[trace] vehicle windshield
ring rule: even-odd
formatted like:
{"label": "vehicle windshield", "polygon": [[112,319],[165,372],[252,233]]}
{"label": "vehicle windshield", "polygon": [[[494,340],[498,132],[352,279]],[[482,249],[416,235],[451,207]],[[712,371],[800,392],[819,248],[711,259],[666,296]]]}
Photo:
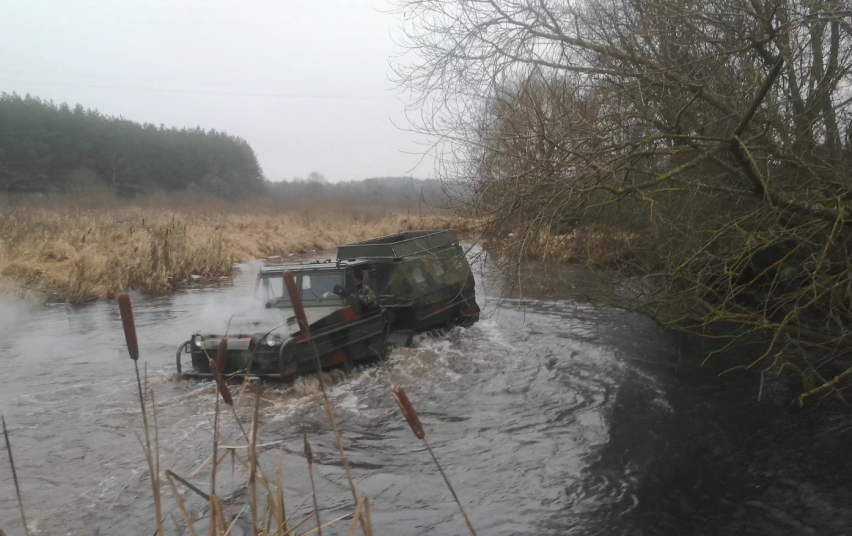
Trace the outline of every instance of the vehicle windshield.
{"label": "vehicle windshield", "polygon": [[[331,273],[312,273],[296,274],[302,300],[307,305],[313,305],[326,304],[343,299],[333,292],[334,286],[344,284],[343,272],[333,272]],[[267,303],[272,302],[276,305],[290,306],[290,300],[281,275],[263,276],[260,289],[262,299]]]}
{"label": "vehicle windshield", "polygon": [[317,273],[301,275],[301,296],[303,301],[336,301],[342,298],[333,292],[334,287],[338,285],[343,285],[343,272],[334,272],[336,273],[320,274]]}
{"label": "vehicle windshield", "polygon": [[265,302],[274,301],[288,305],[290,304],[290,300],[287,294],[282,275],[278,275],[276,276],[262,278],[262,292],[261,297]]}

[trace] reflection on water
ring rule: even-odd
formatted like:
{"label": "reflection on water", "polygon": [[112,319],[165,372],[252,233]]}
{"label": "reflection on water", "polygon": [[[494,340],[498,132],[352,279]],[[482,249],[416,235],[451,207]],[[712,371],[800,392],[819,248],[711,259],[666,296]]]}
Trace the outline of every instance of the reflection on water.
{"label": "reflection on water", "polygon": [[[765,387],[761,404],[756,403],[757,380],[746,376],[718,380],[712,373],[690,366],[701,354],[640,317],[567,299],[537,305],[489,298],[483,321],[469,329],[455,329],[443,338],[422,338],[417,348],[397,350],[385,365],[358,371],[352,378],[335,377],[332,396],[359,492],[368,494],[377,534],[464,534],[464,524],[427,454],[404,423],[389,393],[393,384],[403,385],[420,413],[430,440],[481,534],[842,534],[852,530],[847,451],[849,432],[831,415],[804,413],[788,405],[783,386]],[[37,534],[152,534],[154,527],[147,470],[136,435],[141,429],[131,362],[126,356],[116,305],[101,301],[84,307],[0,305],[0,404],[10,424],[15,457],[31,524]],[[213,390],[205,383],[172,381],[174,349],[197,329],[221,330],[231,313],[248,306],[254,281],[250,268],[229,287],[189,290],[166,297],[133,297],[142,352],[157,405],[161,465],[187,477],[210,454]],[[287,511],[296,512],[310,491],[301,443],[303,429],[312,437],[319,499],[325,520],[350,510],[351,499],[313,378],[306,378],[291,387],[269,386],[263,401],[261,466],[275,468],[283,455]],[[22,533],[6,454],[0,454],[0,525],[10,535]],[[221,495],[233,490],[238,502],[246,497],[245,472],[224,462],[218,478]],[[229,444],[242,444],[233,414],[222,417]],[[165,488],[166,531],[176,535],[174,502]],[[247,424],[251,406],[247,396],[236,403],[238,417]],[[487,278],[478,295],[498,295],[498,279]],[[563,272],[562,280],[586,290],[590,282]],[[203,506],[188,494],[183,497],[196,513]],[[206,471],[192,479],[206,489]],[[553,283],[539,275],[541,289]]]}

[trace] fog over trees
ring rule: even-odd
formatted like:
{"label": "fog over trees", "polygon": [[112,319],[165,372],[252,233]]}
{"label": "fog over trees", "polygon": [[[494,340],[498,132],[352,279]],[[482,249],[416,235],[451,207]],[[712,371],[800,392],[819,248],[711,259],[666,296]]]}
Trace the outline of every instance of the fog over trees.
{"label": "fog over trees", "polygon": [[297,177],[293,179],[267,183],[267,194],[269,198],[278,201],[304,200],[378,207],[405,208],[423,207],[421,208],[444,207],[448,200],[438,181],[419,179],[411,177],[387,177],[369,178],[359,181],[347,181],[331,183],[320,172],[311,172],[306,179]]}

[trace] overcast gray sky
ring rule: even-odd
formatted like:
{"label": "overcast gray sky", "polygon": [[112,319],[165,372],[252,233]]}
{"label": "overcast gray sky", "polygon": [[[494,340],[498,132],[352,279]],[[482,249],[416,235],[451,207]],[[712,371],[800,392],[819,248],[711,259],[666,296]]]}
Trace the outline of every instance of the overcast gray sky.
{"label": "overcast gray sky", "polygon": [[399,23],[386,0],[147,0],[143,2],[96,0],[0,1],[0,91],[26,93],[73,105],[78,103],[110,115],[167,126],[216,128],[245,138],[255,150],[268,179],[278,180],[320,171],[333,181],[408,174],[426,178],[431,170],[426,162],[417,167],[419,156],[404,153],[419,150],[415,136],[399,130],[391,123],[404,124],[404,105],[389,78],[388,58],[399,51],[392,40]]}

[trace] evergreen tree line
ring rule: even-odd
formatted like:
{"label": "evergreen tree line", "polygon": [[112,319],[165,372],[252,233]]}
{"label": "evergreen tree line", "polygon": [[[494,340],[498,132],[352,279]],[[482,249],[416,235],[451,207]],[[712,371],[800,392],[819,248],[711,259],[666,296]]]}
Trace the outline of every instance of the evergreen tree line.
{"label": "evergreen tree line", "polygon": [[245,140],[216,130],[167,128],[105,115],[78,105],[57,104],[27,95],[0,93],[0,191],[15,193],[48,193],[73,191],[75,179],[81,174],[92,175],[121,195],[129,196],[156,189],[173,190],[194,189],[222,197],[237,198],[264,191],[263,173],[253,150]]}

